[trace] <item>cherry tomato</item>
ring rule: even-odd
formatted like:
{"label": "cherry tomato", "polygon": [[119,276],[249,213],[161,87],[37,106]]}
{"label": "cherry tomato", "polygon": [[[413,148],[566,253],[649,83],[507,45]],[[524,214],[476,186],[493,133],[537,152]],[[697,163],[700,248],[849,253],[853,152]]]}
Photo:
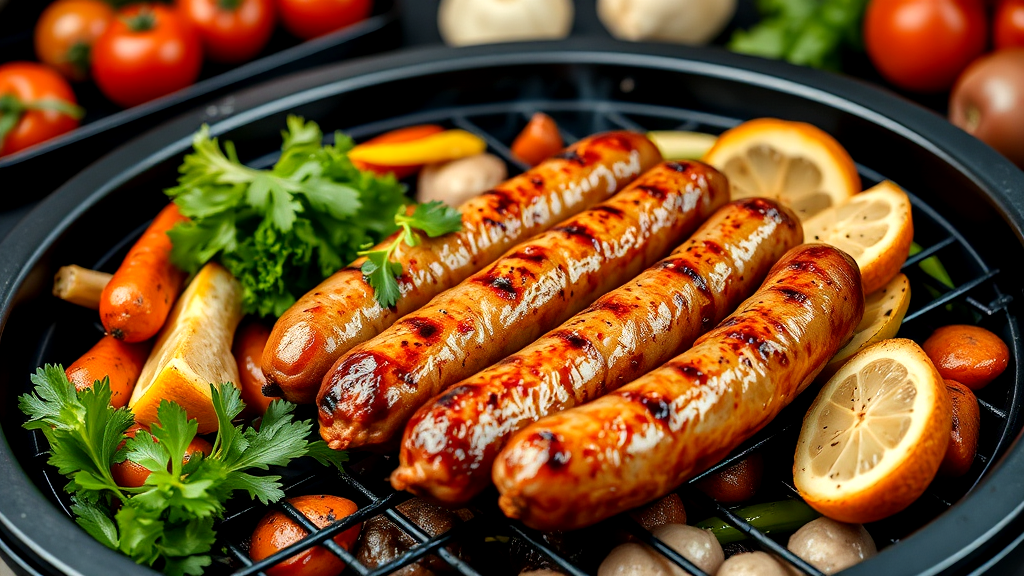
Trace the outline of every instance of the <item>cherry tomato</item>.
{"label": "cherry tomato", "polygon": [[1024,0],[1004,0],[999,4],[995,14],[993,29],[993,39],[996,50],[1001,50],[1007,48],[1024,46]]}
{"label": "cherry tomato", "polygon": [[146,102],[191,85],[198,77],[202,62],[202,52],[200,40],[194,29],[182,20],[169,8],[159,5],[131,5],[118,13],[118,17],[96,42],[93,49],[92,74],[101,91],[110,99],[121,106],[128,107]]}
{"label": "cherry tomato", "polygon": [[84,80],[88,75],[91,49],[97,38],[104,33],[114,17],[114,10],[105,2],[98,0],[58,0],[46,8],[36,25],[34,36],[35,51],[40,61],[56,69],[67,78],[74,80]]}
{"label": "cherry tomato", "polygon": [[[304,529],[281,512],[275,510],[267,513],[257,525],[251,538],[250,557],[254,560],[259,561],[297,542],[309,534]],[[323,546],[317,546],[298,553],[266,570],[267,576],[336,576],[344,570],[346,564]],[[357,512],[357,505],[350,500],[332,495],[306,495],[286,500],[320,529]],[[344,549],[350,550],[359,536],[361,524],[357,524],[336,535],[333,540]]]}
{"label": "cherry tomato", "polygon": [[[127,459],[111,466],[111,475],[116,484],[122,487],[135,488],[143,486],[152,471],[137,463]],[[195,436],[187,448],[182,463],[187,463],[191,458],[193,454],[201,453],[209,457],[212,451],[212,445],[201,437]],[[138,431],[145,428],[138,424],[134,424],[124,433],[127,438],[134,438]]]}
{"label": "cherry tomato", "polygon": [[212,60],[228,63],[239,63],[249,60],[261,52],[267,43],[274,29],[276,18],[273,0],[177,0],[178,11],[182,18],[193,25],[201,37],[204,53]]}
{"label": "cherry tomato", "polygon": [[545,114],[539,112],[534,114],[528,124],[516,138],[511,147],[512,154],[533,167],[539,164],[544,160],[558,153],[563,148],[564,144],[557,125],[553,119]]}
{"label": "cherry tomato", "polygon": [[984,3],[980,0],[872,0],[865,15],[864,34],[868,54],[879,72],[890,82],[900,87],[917,92],[936,92],[949,89],[966,66],[984,51],[986,44],[986,19]]}
{"label": "cherry tomato", "polygon": [[370,13],[372,6],[372,0],[277,0],[279,13],[286,29],[294,35],[304,39],[309,39],[329,33],[365,19]]}
{"label": "cherry tomato", "polygon": [[13,153],[75,129],[83,112],[76,104],[75,96],[68,82],[58,73],[44,65],[28,62],[11,62],[0,66],[0,156]]}
{"label": "cherry tomato", "polygon": [[[394,130],[368,140],[364,144],[398,143],[408,142],[442,132],[444,128],[438,125],[417,125]],[[396,178],[401,179],[414,174],[421,169],[423,165],[397,166],[385,166],[366,163],[353,159],[353,164],[361,170],[368,170],[381,175],[393,172]]]}

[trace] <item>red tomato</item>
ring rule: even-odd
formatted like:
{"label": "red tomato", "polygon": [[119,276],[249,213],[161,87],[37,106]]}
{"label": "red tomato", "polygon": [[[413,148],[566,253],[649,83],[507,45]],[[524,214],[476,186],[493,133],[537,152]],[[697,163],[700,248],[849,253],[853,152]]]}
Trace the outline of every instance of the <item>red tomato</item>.
{"label": "red tomato", "polygon": [[202,40],[204,52],[210,59],[220,62],[231,63],[238,63],[246,61],[259,54],[268,41],[274,29],[276,18],[273,0],[177,0],[178,13],[196,28]]}
{"label": "red tomato", "polygon": [[966,66],[984,51],[986,44],[986,20],[984,3],[980,0],[871,0],[865,16],[864,32],[867,51],[873,63],[885,78],[899,87],[918,92],[935,92],[949,89]]}
{"label": "red tomato", "polygon": [[531,166],[536,166],[546,159],[560,152],[564,144],[557,125],[553,119],[544,113],[536,112],[527,125],[514,141],[511,147],[512,154]]}
{"label": "red tomato", "polygon": [[44,10],[36,25],[34,36],[35,51],[40,60],[56,69],[66,77],[75,80],[84,80],[88,74],[91,49],[97,38],[104,33],[114,17],[114,10],[105,2],[98,0],[58,0]]}
{"label": "red tomato", "polygon": [[993,33],[994,46],[998,50],[1013,47],[1019,47],[1024,46],[1024,0],[1003,0],[999,5],[995,14]]}
{"label": "red tomato", "polygon": [[[28,62],[11,62],[0,66],[0,156],[16,152],[72,130],[78,126],[82,111],[76,105],[76,99],[68,82],[58,73],[44,65]],[[6,129],[11,117],[15,118],[14,123]]]}
{"label": "red tomato", "polygon": [[197,79],[202,65],[202,51],[199,37],[190,25],[186,24],[169,8],[159,5],[140,4],[128,7],[119,12],[118,17],[97,41],[93,49],[92,74],[101,91],[111,100],[124,107],[134,106],[165,95],[190,85]]}
{"label": "red tomato", "polygon": [[[444,128],[438,125],[428,124],[430,125],[417,125],[394,130],[368,140],[364,144],[399,143],[412,141],[442,132]],[[381,166],[354,160],[353,164],[360,170],[368,170],[381,175],[393,173],[397,179],[402,179],[418,172],[422,167],[421,165],[401,166]]]}
{"label": "red tomato", "polygon": [[293,34],[303,39],[309,39],[329,33],[362,20],[368,16],[372,7],[372,0],[277,0],[279,13],[286,29]]}

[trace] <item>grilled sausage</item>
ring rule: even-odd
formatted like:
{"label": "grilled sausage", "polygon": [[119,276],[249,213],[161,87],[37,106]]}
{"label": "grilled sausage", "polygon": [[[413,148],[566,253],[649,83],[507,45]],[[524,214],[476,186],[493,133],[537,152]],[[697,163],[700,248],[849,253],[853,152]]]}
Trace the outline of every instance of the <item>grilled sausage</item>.
{"label": "grilled sausage", "polygon": [[439,392],[517,350],[587,306],[599,296],[629,280],[687,236],[728,199],[728,184],[723,175],[704,164],[669,162],[652,169],[613,198],[514,248],[493,264],[432,300],[427,306],[401,320],[380,335],[342,356],[325,378],[318,399],[322,437],[336,449],[385,442],[395,435],[417,408]]}
{"label": "grilled sausage", "polygon": [[451,506],[465,502],[489,485],[495,455],[514,432],[544,416],[591,401],[657,367],[691,346],[696,338],[722,320],[759,286],[770,268],[784,253],[802,241],[802,229],[794,213],[771,200],[753,198],[737,201],[719,210],[688,240],[667,257],[624,286],[609,293],[557,329],[503,361],[461,382],[417,411],[406,428],[400,453],[401,465],[392,475],[393,486]]}
{"label": "grilled sausage", "polygon": [[492,477],[501,495],[499,504],[506,514],[540,530],[566,530],[586,526],[666,494],[692,476],[714,464],[772,420],[810,382],[833,355],[850,339],[865,309],[858,266],[847,254],[828,245],[806,244],[789,251],[771,271],[761,288],[724,322],[700,338],[691,349],[656,370],[594,402],[543,419],[514,434],[496,460]]}
{"label": "grilled sausage", "polygon": [[[395,307],[384,309],[374,300],[373,291],[359,269],[366,258],[360,258],[323,282],[289,308],[275,324],[261,363],[268,382],[265,394],[300,403],[312,403],[329,368],[348,350],[380,333],[404,315],[425,305],[431,298],[485,267],[514,245],[602,201],[660,161],[660,153],[644,135],[627,132],[612,132],[585,138],[552,159],[462,204],[463,231],[421,241],[417,247],[398,246],[393,259],[402,265],[403,273],[399,279],[401,296]],[[391,245],[395,235],[377,246]]]}

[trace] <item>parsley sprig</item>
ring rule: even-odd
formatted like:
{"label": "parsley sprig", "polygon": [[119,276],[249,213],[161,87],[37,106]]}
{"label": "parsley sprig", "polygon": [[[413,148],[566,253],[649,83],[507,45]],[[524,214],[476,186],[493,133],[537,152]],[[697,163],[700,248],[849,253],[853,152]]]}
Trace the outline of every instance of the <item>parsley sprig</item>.
{"label": "parsley sprig", "polygon": [[396,304],[401,295],[397,279],[402,273],[402,264],[390,260],[395,250],[403,241],[409,246],[416,246],[421,242],[414,230],[419,230],[432,238],[463,229],[461,212],[437,200],[417,205],[412,214],[408,214],[405,207],[399,208],[394,220],[396,225],[402,228],[402,232],[387,246],[381,249],[360,251],[358,255],[368,257],[360,269],[374,290],[375,299],[383,308],[388,308]]}
{"label": "parsley sprig", "polygon": [[[249,472],[287,465],[291,460],[306,455],[340,468],[346,454],[330,450],[323,441],[308,442],[312,423],[293,419],[293,404],[278,400],[271,403],[257,428],[236,426],[231,422],[245,408],[238,391],[232,384],[210,385],[219,428],[210,457],[194,454],[183,464],[186,449],[196,435],[198,425],[179,404],[163,400],[158,408],[158,423],[126,440],[125,431],[135,422],[130,410],[110,407],[111,393],[108,380],[98,381],[92,388],[76,392],[60,365],[47,365],[33,374],[34,391],[19,398],[20,409],[30,417],[24,427],[42,431],[50,445],[49,463],[70,480],[64,490],[72,494],[72,509],[79,525],[100,542],[133,558],[136,562],[158,568],[170,576],[200,575],[211,562],[209,554],[215,541],[214,521],[224,515],[226,501],[239,489],[266,504],[284,497],[278,475]],[[118,486],[110,472],[111,465],[128,458],[151,472],[144,485],[136,488]]]}
{"label": "parsley sprig", "polygon": [[366,243],[376,242],[396,229],[392,217],[396,209],[406,204],[405,189],[392,175],[380,176],[356,168],[346,154],[354,144],[347,136],[336,132],[334,144],[322,145],[323,134],[317,124],[294,116],[288,118],[280,158],[270,170],[254,169],[240,162],[232,141],[220,145],[204,125],[193,137],[193,151],[183,159],[178,185],[165,191],[189,220],[168,232],[173,244],[172,261],[181,268],[192,273],[212,259],[219,259],[243,285],[243,304],[247,313],[279,316],[302,294],[355,258],[357,250]]}

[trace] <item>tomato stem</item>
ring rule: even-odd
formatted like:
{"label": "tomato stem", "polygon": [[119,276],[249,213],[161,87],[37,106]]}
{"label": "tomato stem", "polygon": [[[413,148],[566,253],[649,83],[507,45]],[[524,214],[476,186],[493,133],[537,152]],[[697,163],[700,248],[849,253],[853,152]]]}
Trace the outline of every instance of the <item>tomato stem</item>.
{"label": "tomato stem", "polygon": [[217,4],[220,9],[228,11],[233,11],[239,8],[243,0],[217,0]]}
{"label": "tomato stem", "polygon": [[87,77],[90,67],[91,51],[91,47],[90,43],[78,41],[70,46],[65,56],[65,61],[72,66],[79,75],[83,78]]}
{"label": "tomato stem", "polygon": [[150,10],[144,8],[137,14],[126,18],[124,22],[132,32],[146,32],[155,28],[157,23],[155,14]]}
{"label": "tomato stem", "polygon": [[56,99],[43,99],[31,102],[25,102],[13,93],[0,94],[0,149],[2,149],[6,137],[18,124],[27,111],[55,111],[78,120],[84,115],[84,109],[72,103]]}

